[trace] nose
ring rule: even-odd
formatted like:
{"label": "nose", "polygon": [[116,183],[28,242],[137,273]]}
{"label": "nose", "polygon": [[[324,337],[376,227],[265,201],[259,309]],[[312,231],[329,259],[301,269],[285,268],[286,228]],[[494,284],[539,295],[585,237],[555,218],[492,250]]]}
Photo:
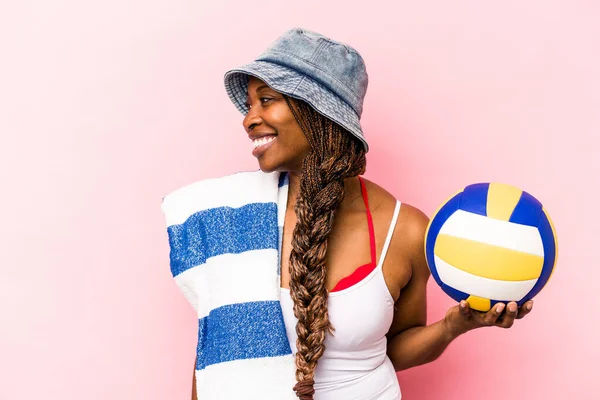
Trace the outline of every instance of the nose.
{"label": "nose", "polygon": [[243,120],[243,125],[247,133],[249,133],[258,125],[262,122],[259,111],[257,110],[261,107],[250,107],[250,108]]}

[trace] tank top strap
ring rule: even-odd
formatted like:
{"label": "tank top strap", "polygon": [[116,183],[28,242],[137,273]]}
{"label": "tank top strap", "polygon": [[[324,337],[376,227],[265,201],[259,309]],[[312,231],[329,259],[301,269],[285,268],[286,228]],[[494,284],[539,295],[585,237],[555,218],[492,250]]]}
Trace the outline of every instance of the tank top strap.
{"label": "tank top strap", "polygon": [[393,216],[390,225],[384,244],[377,267],[379,268],[382,266],[386,256],[392,236],[396,226],[399,213],[401,205],[400,201],[396,200],[396,203]]}

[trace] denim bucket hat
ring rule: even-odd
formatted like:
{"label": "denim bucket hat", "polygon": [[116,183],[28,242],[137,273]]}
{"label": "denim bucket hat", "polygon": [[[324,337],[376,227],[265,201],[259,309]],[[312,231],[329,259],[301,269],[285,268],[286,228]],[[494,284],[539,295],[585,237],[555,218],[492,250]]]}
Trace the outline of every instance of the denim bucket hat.
{"label": "denim bucket hat", "polygon": [[273,89],[290,97],[305,101],[321,114],[342,126],[362,142],[367,152],[368,146],[360,125],[363,103],[368,84],[368,77],[363,59],[355,49],[347,45],[330,39],[318,33],[299,28],[295,28],[286,32],[280,37],[252,63],[228,71],[224,78],[226,91],[233,103],[242,114],[248,114],[247,102],[248,76],[258,77]]}

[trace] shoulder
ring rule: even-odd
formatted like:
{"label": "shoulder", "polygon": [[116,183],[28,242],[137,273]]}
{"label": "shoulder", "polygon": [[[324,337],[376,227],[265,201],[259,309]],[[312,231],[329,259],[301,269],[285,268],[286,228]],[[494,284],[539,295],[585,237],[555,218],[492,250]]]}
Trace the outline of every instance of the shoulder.
{"label": "shoulder", "polygon": [[[429,220],[426,214],[416,207],[407,203],[402,202],[398,219],[393,236],[397,234],[407,239],[415,240],[424,236]],[[379,185],[366,179],[363,179],[369,195],[369,201],[372,214],[386,214],[391,217],[396,206],[397,200],[395,196]]]}
{"label": "shoulder", "polygon": [[[422,263],[424,256],[424,239],[427,227],[429,223],[429,219],[425,213],[413,205],[401,202],[400,210],[391,241],[389,251],[392,257],[406,259],[413,265]],[[396,206],[397,198],[384,188],[373,182],[365,180],[365,184],[369,194],[369,198],[371,209],[374,219],[385,220],[390,221]]]}

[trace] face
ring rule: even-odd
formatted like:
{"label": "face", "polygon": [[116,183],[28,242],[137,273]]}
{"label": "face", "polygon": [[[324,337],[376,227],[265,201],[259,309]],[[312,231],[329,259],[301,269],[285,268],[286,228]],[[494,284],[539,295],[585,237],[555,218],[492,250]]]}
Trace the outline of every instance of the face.
{"label": "face", "polygon": [[302,167],[302,162],[310,150],[310,145],[288,106],[282,94],[271,89],[262,81],[254,77],[249,78],[247,104],[249,111],[243,121],[244,127],[252,143],[252,153],[258,160],[260,168],[263,172],[284,171],[299,172]]}

